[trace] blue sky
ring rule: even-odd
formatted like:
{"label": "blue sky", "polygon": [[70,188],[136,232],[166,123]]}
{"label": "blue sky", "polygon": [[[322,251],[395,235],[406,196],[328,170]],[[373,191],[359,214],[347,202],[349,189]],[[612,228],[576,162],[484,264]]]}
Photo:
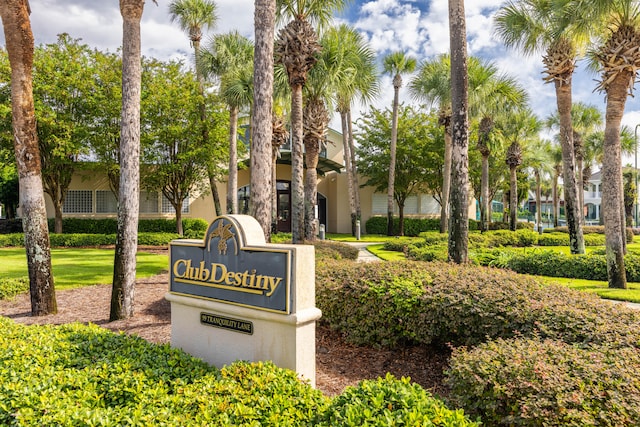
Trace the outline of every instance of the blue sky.
{"label": "blue sky", "polygon": [[[374,0],[368,1],[358,0],[352,2],[346,11],[336,18],[336,23],[346,22],[362,32],[380,58],[390,51],[402,50],[420,60],[429,59],[438,54],[447,52],[449,47],[448,22],[448,4],[446,0],[424,1]],[[122,25],[117,0],[30,0],[32,25],[36,44],[54,42],[58,33],[65,32],[91,46],[104,50],[115,51],[121,43]],[[466,0],[468,54],[494,61],[501,71],[518,79],[530,94],[532,108],[541,118],[555,112],[555,94],[553,86],[542,82],[542,62],[539,56],[525,57],[511,50],[505,49],[499,41],[493,37],[493,16],[504,0]],[[142,22],[142,54],[162,59],[182,58],[189,63],[192,50],[186,35],[169,19],[168,10],[169,0],[157,0],[157,7],[151,0],[147,0]],[[211,33],[237,30],[249,37],[253,37],[253,0],[216,0],[220,20]],[[574,102],[580,101],[594,105],[604,112],[604,94],[593,92],[597,75],[586,71],[586,64],[580,62],[574,80]],[[626,112],[622,123],[634,128],[640,121],[640,101],[630,97],[627,101]],[[387,88],[374,103],[378,107],[390,106],[393,96],[390,76],[383,76],[382,87]],[[407,103],[412,102],[404,90],[402,98]],[[0,40],[4,45],[4,37],[0,34]]]}

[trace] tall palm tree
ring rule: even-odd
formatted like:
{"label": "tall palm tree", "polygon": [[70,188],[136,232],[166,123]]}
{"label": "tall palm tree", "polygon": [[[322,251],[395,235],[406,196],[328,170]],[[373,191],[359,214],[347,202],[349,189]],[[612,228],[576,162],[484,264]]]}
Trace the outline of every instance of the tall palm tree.
{"label": "tall palm tree", "polygon": [[551,147],[551,142],[547,140],[539,141],[534,140],[531,149],[525,152],[524,164],[533,171],[535,182],[536,212],[536,224],[539,234],[543,233],[542,224],[542,180],[543,176],[547,176],[553,172],[551,157],[552,148]]}
{"label": "tall palm tree", "polygon": [[110,321],[132,317],[134,310],[135,281],[136,271],[137,231],[139,208],[140,176],[140,110],[141,88],[141,53],[140,22],[143,14],[144,0],[120,0],[120,9],[123,20],[122,77],[122,102],[120,148],[120,175],[118,205],[118,225],[115,252],[110,314]]}
{"label": "tall palm tree", "polygon": [[[202,29],[214,27],[217,21],[216,6],[213,0],[172,0],[169,6],[169,13],[172,22],[177,22],[183,31],[187,32],[189,38],[194,50],[194,58],[196,75],[200,88],[201,94],[204,94],[204,77],[200,61],[200,46],[202,38]],[[216,184],[217,178],[214,165],[210,165],[208,172],[211,190],[217,216],[222,213],[220,205],[219,195]],[[206,107],[204,101],[200,104],[200,114],[203,144],[206,145],[209,138],[208,130],[206,124]]]}
{"label": "tall palm tree", "polygon": [[0,16],[2,20],[8,56],[11,67],[11,94],[13,137],[19,184],[19,200],[22,211],[29,278],[32,315],[37,316],[57,313],[57,306],[52,269],[49,239],[37,136],[32,86],[32,72],[34,48],[34,41],[29,16],[30,12],[28,2],[21,0],[8,0],[0,3]]}
{"label": "tall palm tree", "polygon": [[331,21],[334,11],[340,10],[345,4],[345,0],[278,0],[278,13],[281,20],[292,20],[279,32],[275,50],[277,61],[282,63],[287,73],[291,90],[291,133],[292,139],[291,156],[292,180],[291,184],[292,208],[291,218],[292,222],[292,243],[301,243],[304,236],[304,194],[303,171],[303,111],[302,90],[306,82],[308,73],[317,61],[317,56],[321,50],[314,24],[320,28],[324,27]]}
{"label": "tall palm tree", "polygon": [[214,36],[209,46],[201,50],[199,62],[201,66],[203,77],[216,76],[219,80],[220,92],[229,109],[230,116],[229,125],[229,160],[226,209],[227,213],[238,214],[237,190],[238,168],[237,141],[239,113],[241,109],[251,104],[253,93],[253,57],[254,47],[252,41],[235,31],[228,33]]}
{"label": "tall palm tree", "polygon": [[[596,89],[606,94],[606,103],[602,179],[603,189],[602,204],[607,208],[603,211],[606,240],[607,264],[609,288],[626,288],[626,277],[624,261],[625,241],[623,190],[621,160],[621,123],[627,97],[632,91],[640,64],[640,5],[634,0],[603,1],[599,0],[590,4],[588,9],[583,10],[585,3],[580,0],[576,0],[570,15],[578,27],[594,31],[602,29],[594,34],[595,38],[592,59],[601,73],[601,79]],[[600,25],[593,26],[594,21]]]}
{"label": "tall palm tree", "polygon": [[578,204],[574,149],[573,144],[573,130],[571,118],[572,94],[572,78],[579,49],[583,47],[587,40],[585,32],[575,31],[573,27],[569,27],[566,12],[572,0],[511,0],[497,12],[495,19],[496,33],[508,47],[514,47],[528,55],[544,52],[543,61],[545,68],[545,82],[554,82],[558,111],[560,118],[560,136],[563,158],[563,177],[565,196],[565,209],[570,238],[570,250],[575,254],[585,252],[584,239],[581,221],[581,208]]}
{"label": "tall palm tree", "polygon": [[523,162],[523,150],[535,139],[542,126],[541,121],[528,109],[523,109],[519,112],[511,115],[500,124],[502,132],[505,137],[510,144],[508,148],[505,160],[510,169],[510,199],[509,203],[510,211],[510,229],[515,232],[517,224],[518,189],[517,186],[517,168],[521,166]]}
{"label": "tall palm tree", "polygon": [[442,191],[440,198],[441,211],[440,220],[440,233],[446,233],[448,226],[448,212],[451,171],[452,140],[451,133],[451,105],[450,56],[443,54],[433,59],[423,61],[419,64],[417,73],[409,83],[409,90],[413,97],[435,105],[439,110],[439,122],[444,128],[445,141]]}
{"label": "tall palm tree", "polygon": [[452,121],[451,214],[449,231],[448,254],[449,259],[458,264],[468,262],[468,200],[469,184],[468,161],[468,140],[469,136],[468,121],[469,97],[469,80],[467,64],[466,24],[464,8],[464,0],[449,0],[449,22],[451,65],[451,91]]}
{"label": "tall palm tree", "polygon": [[562,158],[562,148],[558,143],[551,146],[550,156],[553,168],[552,190],[553,208],[553,226],[557,228],[559,224],[560,208],[560,196],[559,179],[562,175],[562,167],[563,163]]}
{"label": "tall palm tree", "polygon": [[[583,103],[574,103],[571,110],[573,133],[574,153],[576,161],[576,166],[577,174],[576,178],[578,186],[578,206],[584,207],[584,185],[588,180],[584,179],[585,170],[585,158],[589,154],[585,144],[590,134],[600,129],[603,123],[602,115],[597,107]],[[547,126],[553,129],[559,127],[559,116],[557,113],[550,116],[547,120]],[[580,215],[581,220],[584,220],[584,215]],[[590,163],[587,157],[586,162]]]}
{"label": "tall palm tree", "polygon": [[375,54],[373,50],[367,44],[361,34],[351,27],[344,25],[328,29],[323,36],[322,44],[327,50],[340,52],[334,55],[334,59],[343,71],[335,89],[336,109],[340,114],[341,120],[345,166],[347,174],[352,230],[352,235],[355,235],[356,221],[360,219],[361,214],[357,168],[355,157],[355,148],[351,118],[351,103],[358,98],[363,105],[370,102],[379,94],[379,82]]}
{"label": "tall palm tree", "polygon": [[469,57],[469,85],[473,89],[470,95],[470,116],[479,120],[477,147],[482,156],[481,191],[480,195],[481,227],[483,231],[488,230],[490,200],[489,193],[489,160],[492,150],[499,148],[502,139],[493,137],[492,133],[496,118],[500,115],[509,115],[511,111],[524,107],[528,99],[526,92],[514,79],[498,72],[498,68],[493,63],[486,61],[481,61],[473,57]]}
{"label": "tall palm tree", "polygon": [[254,18],[255,47],[254,58],[254,90],[253,113],[251,117],[252,140],[250,161],[251,165],[250,191],[251,209],[251,214],[260,224],[267,240],[270,241],[271,231],[271,208],[272,166],[271,162],[272,150],[272,105],[274,74],[274,39],[276,12],[276,0],[256,0]]}
{"label": "tall palm tree", "polygon": [[390,157],[388,187],[387,202],[387,235],[391,237],[394,233],[393,226],[394,196],[394,187],[398,123],[399,92],[402,85],[402,75],[411,73],[415,70],[417,63],[416,59],[408,55],[401,51],[397,51],[391,53],[384,57],[383,62],[384,72],[390,74],[393,79],[394,94],[392,116],[392,122],[390,148]]}

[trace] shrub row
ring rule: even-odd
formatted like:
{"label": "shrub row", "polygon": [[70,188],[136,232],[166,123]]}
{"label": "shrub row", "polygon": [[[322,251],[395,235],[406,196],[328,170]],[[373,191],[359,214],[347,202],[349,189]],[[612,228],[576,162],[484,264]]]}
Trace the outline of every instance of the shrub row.
{"label": "shrub row", "polygon": [[614,343],[621,346],[640,346],[640,335],[636,332],[640,324],[640,313],[601,300],[596,296],[560,286],[543,285],[534,278],[495,268],[406,261],[369,264],[325,261],[316,266],[317,303],[323,314],[323,319],[333,328],[341,331],[350,342],[360,345],[395,347],[408,343],[433,344],[476,345],[490,338],[539,335],[544,338],[560,339],[569,343]]}
{"label": "shrub row", "polygon": [[[99,219],[87,218],[63,218],[63,234],[113,234],[117,233],[117,218],[103,218]],[[138,223],[138,231],[149,233],[175,233],[177,228],[175,219],[140,219]],[[209,224],[204,219],[196,218],[184,218],[182,221],[184,235],[189,238],[203,238]],[[0,230],[0,234],[18,233],[22,233],[22,223],[20,219],[2,221],[3,226]],[[54,218],[48,219],[48,227],[50,232],[54,232]]]}
{"label": "shrub row", "polygon": [[[605,235],[605,230],[604,226],[583,226],[582,230],[585,237],[590,234],[598,234]],[[553,233],[555,232],[568,233],[568,226],[561,226],[557,227],[543,230],[543,233]],[[626,238],[628,243],[633,242],[634,232],[633,228],[627,226],[626,231]]]}
{"label": "shrub row", "polygon": [[480,416],[487,426],[631,426],[640,424],[640,380],[636,374],[640,369],[640,352],[633,348],[613,348],[606,346],[592,346],[586,349],[570,345],[560,341],[532,339],[495,340],[471,349],[458,349],[454,351],[446,378],[451,391],[449,403],[465,408],[468,413]]}
{"label": "shrub row", "polygon": [[0,348],[6,349],[0,358],[0,424],[28,426],[92,425],[109,426],[133,425],[138,426],[169,425],[192,426],[232,425],[237,426],[330,426],[338,419],[343,426],[378,425],[424,425],[462,427],[477,425],[464,417],[461,411],[451,411],[419,387],[390,377],[376,381],[363,381],[359,386],[350,388],[333,401],[299,380],[293,371],[277,368],[273,364],[237,362],[219,370],[167,345],[153,345],[137,337],[113,333],[94,325],[24,326],[0,317]]}
{"label": "shrub row", "polygon": [[[414,237],[425,231],[435,231],[440,229],[440,218],[410,218],[404,218],[404,235]],[[365,228],[367,234],[372,234],[387,235],[387,218],[382,216],[372,216],[366,221]],[[395,236],[399,234],[399,218],[395,217],[393,219],[393,228]],[[469,220],[469,230],[473,231],[478,230],[479,222],[474,220]]]}
{"label": "shrub row", "polygon": [[[551,250],[534,250],[526,252],[502,251],[479,251],[474,258],[479,264],[507,268],[519,273],[544,276],[594,280],[607,281],[607,273],[606,255],[597,250],[589,254],[571,255]],[[640,259],[637,255],[629,253],[625,257],[625,267],[627,280],[631,282],[640,282]]]}
{"label": "shrub row", "polygon": [[[116,234],[55,234],[53,233],[49,235],[51,247],[93,247],[114,245],[116,242]],[[138,244],[142,246],[164,246],[168,245],[170,241],[181,237],[175,233],[156,233],[140,232],[138,235]],[[24,235],[20,233],[12,234],[0,235],[0,247],[17,247],[24,246]]]}

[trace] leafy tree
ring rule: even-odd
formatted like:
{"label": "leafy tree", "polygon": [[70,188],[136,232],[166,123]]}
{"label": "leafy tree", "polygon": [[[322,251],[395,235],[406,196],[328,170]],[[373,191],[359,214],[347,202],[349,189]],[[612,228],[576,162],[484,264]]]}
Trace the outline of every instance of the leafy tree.
{"label": "leafy tree", "polygon": [[8,219],[12,219],[16,217],[19,200],[19,181],[15,163],[15,159],[14,154],[10,151],[0,147],[0,206],[2,204],[4,216]]}
{"label": "leafy tree", "polygon": [[44,196],[41,177],[41,170],[32,87],[33,78],[32,74],[34,43],[29,16],[29,6],[27,2],[19,0],[0,1],[0,11],[11,71],[11,95],[14,148],[20,187],[20,203],[22,210],[26,252],[29,277],[32,315],[39,316],[58,312],[51,264],[51,257]]}
{"label": "leafy tree", "polygon": [[144,0],[120,0],[120,9],[123,20],[122,79],[122,101],[120,151],[120,172],[118,206],[118,226],[116,240],[110,314],[110,321],[132,317],[134,310],[135,280],[137,243],[137,226],[139,214],[140,172],[140,113],[141,79],[140,24],[144,6]]}
{"label": "leafy tree", "polygon": [[[441,185],[441,167],[444,144],[443,129],[439,126],[437,116],[419,112],[414,108],[401,105],[398,110],[398,131],[396,163],[396,178],[394,188],[394,200],[398,204],[400,223],[400,235],[404,235],[404,206],[408,197],[423,192],[432,192]],[[381,110],[373,108],[359,119],[356,137],[358,144],[358,166],[366,180],[365,184],[373,187],[379,192],[386,192],[388,188],[388,167],[390,156],[388,138],[392,127],[393,115],[389,109]]]}
{"label": "leafy tree", "polygon": [[92,77],[94,65],[94,55],[87,45],[83,45],[66,34],[60,34],[56,43],[36,48],[34,59],[34,92],[39,146],[42,160],[42,174],[44,190],[51,198],[55,215],[55,233],[62,233],[62,209],[69,185],[81,156],[87,153],[88,124],[95,112],[88,109],[88,101],[95,89],[95,81]]}
{"label": "leafy tree", "polygon": [[160,191],[170,202],[176,212],[177,233],[183,235],[181,216],[183,201],[191,195],[204,192],[209,188],[202,185],[206,182],[209,161],[220,162],[227,158],[226,144],[222,143],[225,139],[228,122],[227,115],[222,104],[209,102],[212,107],[207,119],[206,125],[209,130],[208,146],[201,143],[201,127],[199,106],[202,102],[198,84],[192,73],[183,71],[181,62],[152,62],[145,65],[141,121],[143,130],[141,138],[144,149],[143,159],[147,170],[142,176],[142,186],[151,191]]}

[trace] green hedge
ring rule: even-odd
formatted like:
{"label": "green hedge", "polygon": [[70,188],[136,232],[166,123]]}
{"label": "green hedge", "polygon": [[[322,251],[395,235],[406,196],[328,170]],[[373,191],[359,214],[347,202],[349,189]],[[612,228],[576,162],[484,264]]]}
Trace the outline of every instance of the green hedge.
{"label": "green hedge", "polygon": [[[526,252],[490,252],[473,259],[480,260],[481,264],[488,265],[497,257],[502,257],[501,267],[508,268],[518,273],[545,276],[608,281],[607,274],[606,255],[596,251],[589,254],[570,255],[551,250],[534,250]],[[627,280],[631,282],[640,282],[640,257],[630,253],[624,257]]]}
{"label": "green hedge", "polygon": [[[93,247],[115,245],[116,241],[116,234],[56,234],[52,233],[49,235],[51,247]],[[160,233],[140,232],[138,235],[138,244],[141,246],[166,246],[173,240],[181,238],[177,233]],[[9,234],[7,235],[0,235],[0,247],[17,247],[24,246],[24,238],[23,234]]]}
{"label": "green hedge", "polygon": [[317,304],[323,313],[323,319],[333,328],[342,332],[347,340],[358,345],[397,347],[408,343],[431,344],[476,345],[491,338],[538,335],[573,343],[613,343],[640,347],[640,313],[600,300],[597,296],[554,285],[543,285],[534,278],[495,268],[406,261],[369,264],[325,261],[316,266]]}
{"label": "green hedge", "polygon": [[640,426],[640,379],[637,374],[640,370],[640,351],[632,348],[611,348],[604,346],[594,346],[584,349],[558,341],[534,339],[495,340],[471,349],[458,349],[453,352],[446,380],[451,389],[450,404],[464,407],[467,412],[481,417],[485,425],[497,426]]}
{"label": "green hedge", "polygon": [[448,426],[465,427],[478,426],[479,424],[469,420],[461,410],[451,411],[440,401],[416,384],[411,384],[408,378],[396,379],[390,374],[385,377],[374,380],[366,380],[359,383],[357,387],[347,387],[344,392],[333,400],[329,408],[320,419],[319,426],[325,427],[344,426],[342,427],[381,426]]}
{"label": "green hedge", "polygon": [[[428,231],[438,231],[440,228],[440,218],[422,218],[404,217],[404,235],[414,237],[419,235],[420,233]],[[387,220],[386,216],[373,216],[368,219],[365,224],[365,229],[367,234],[372,234],[387,235]],[[393,221],[394,226],[393,230],[395,235],[399,235],[399,218],[394,216]],[[469,220],[469,230],[473,231],[478,230],[479,225],[478,221],[473,220]]]}
{"label": "green hedge", "polygon": [[[474,426],[460,411],[449,411],[442,402],[432,397],[418,386],[388,377],[379,381],[365,381],[332,400],[298,379],[295,372],[279,368],[270,363],[236,362],[219,370],[168,345],[156,345],[134,336],[113,333],[95,325],[22,326],[0,316],[0,348],[5,349],[0,358],[0,426],[70,426],[75,425],[126,426],[295,426],[336,425],[331,420],[344,420],[343,425],[409,425]],[[363,398],[379,406],[375,407],[363,403]],[[357,420],[358,424],[349,424],[349,420]]]}
{"label": "green hedge", "polygon": [[[99,219],[85,218],[63,218],[63,234],[117,234],[117,218],[103,218]],[[138,223],[138,231],[150,233],[176,233],[176,219],[140,219]],[[204,219],[196,218],[182,218],[183,231],[185,237],[194,238],[203,238],[209,224]],[[49,231],[54,232],[54,219],[49,219]]]}
{"label": "green hedge", "polygon": [[[582,229],[584,237],[591,234],[598,234],[603,235],[605,234],[605,230],[604,226],[584,226]],[[568,226],[562,226],[543,230],[543,234],[546,233],[568,233]],[[632,243],[634,238],[634,231],[630,226],[625,229],[626,233],[626,238],[628,243]]]}

